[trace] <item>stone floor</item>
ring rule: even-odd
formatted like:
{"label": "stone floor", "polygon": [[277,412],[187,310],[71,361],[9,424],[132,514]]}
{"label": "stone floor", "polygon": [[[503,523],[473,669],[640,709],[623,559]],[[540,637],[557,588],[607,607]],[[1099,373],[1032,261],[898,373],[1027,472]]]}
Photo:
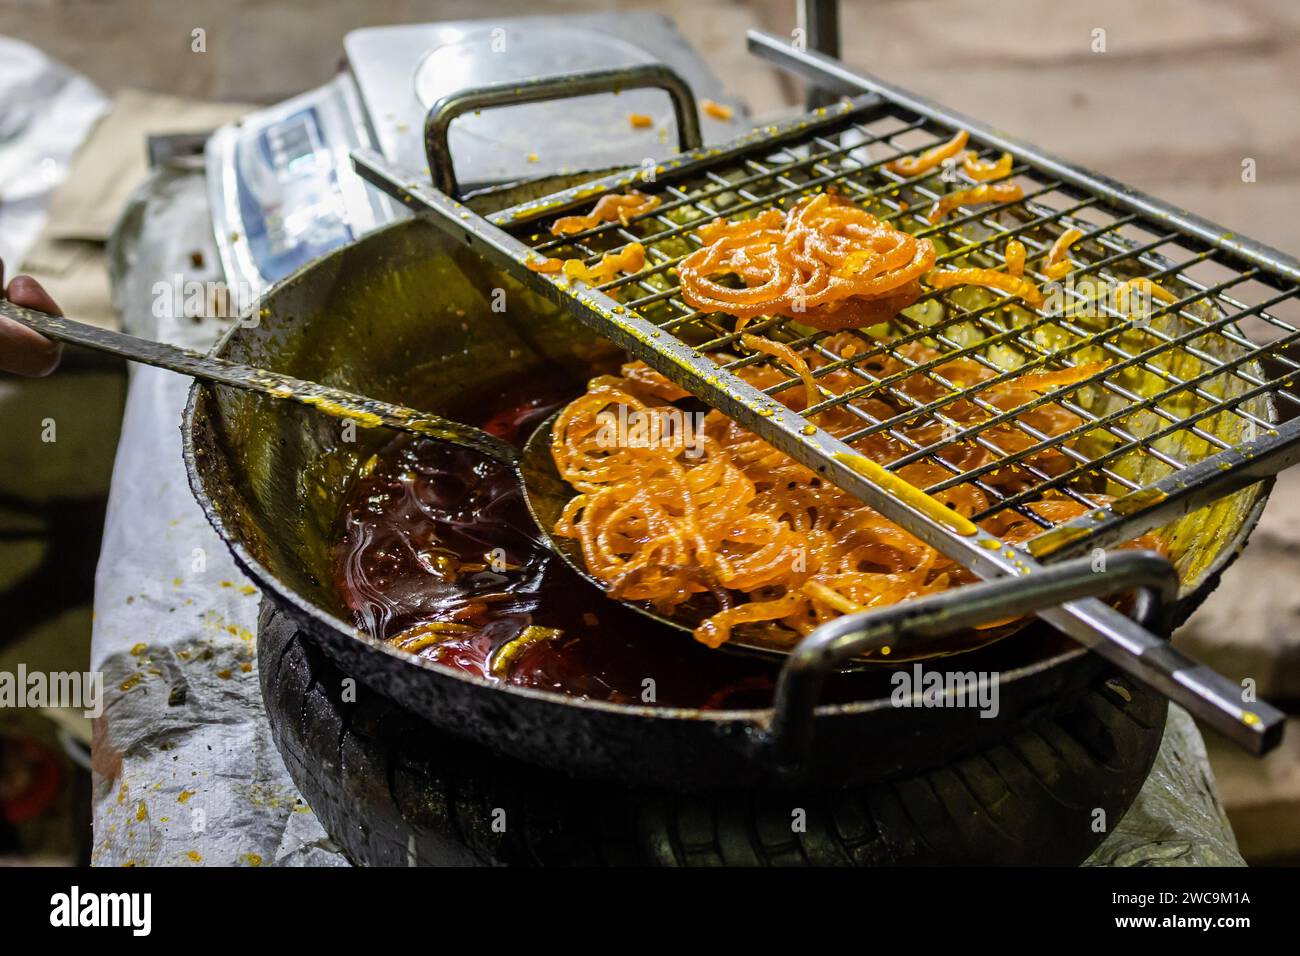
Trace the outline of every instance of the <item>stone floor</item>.
{"label": "stone floor", "polygon": [[[1039,0],[863,0],[843,3],[844,59],[1103,172],[1293,253],[1300,249],[1300,113],[1295,98],[1300,69],[1300,5],[1284,0],[1095,0],[1087,4],[1044,4]],[[138,87],[203,98],[271,102],[325,80],[339,61],[343,33],[370,24],[605,9],[654,8],[671,16],[729,86],[759,114],[798,101],[800,90],[745,54],[744,30],[754,25],[784,35],[794,27],[792,0],[670,0],[660,4],[443,0],[435,5],[411,0],[277,0],[229,0],[219,5],[173,0],[46,0],[40,3],[19,1],[0,5],[0,32],[27,40],[89,75],[107,91]],[[1197,616],[1179,634],[1180,643],[1235,676],[1255,676],[1263,695],[1300,702],[1300,588],[1300,481],[1299,477],[1282,480],[1251,546]],[[1283,752],[1262,762],[1251,761],[1211,737],[1208,741],[1223,795],[1247,858],[1259,862],[1300,861],[1300,734],[1298,725]],[[191,33],[206,30],[206,53],[191,53]],[[1256,182],[1241,181],[1244,159],[1256,160]]]}

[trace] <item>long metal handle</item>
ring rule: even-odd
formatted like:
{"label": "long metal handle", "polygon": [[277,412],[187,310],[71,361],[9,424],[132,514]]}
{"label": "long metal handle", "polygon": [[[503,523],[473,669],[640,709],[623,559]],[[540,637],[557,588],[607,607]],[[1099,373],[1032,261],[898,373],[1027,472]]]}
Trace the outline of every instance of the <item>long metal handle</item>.
{"label": "long metal handle", "polygon": [[[766,739],[777,765],[795,767],[801,763],[812,740],[815,707],[828,674],[866,653],[887,654],[893,650],[910,657],[942,650],[947,635],[997,620],[1022,616],[1078,598],[1140,589],[1139,618],[1145,623],[1155,622],[1178,594],[1179,578],[1172,564],[1155,552],[1128,550],[1109,553],[1101,566],[1091,558],[1069,561],[1046,568],[1026,579],[1007,579],[973,584],[881,609],[843,616],[825,624],[798,644],[781,670],[776,689],[772,721]],[[1161,641],[1171,654],[1166,663],[1182,656]]]}
{"label": "long metal handle", "polygon": [[537,78],[521,82],[506,82],[452,92],[436,101],[430,109],[425,126],[426,152],[434,185],[448,196],[457,197],[459,189],[449,143],[450,126],[455,119],[467,112],[528,103],[533,103],[642,88],[658,88],[668,93],[673,105],[680,149],[684,152],[700,147],[702,141],[695,98],[688,84],[674,71],[660,63],[648,63],[627,67]]}
{"label": "long metal handle", "polygon": [[264,369],[233,362],[192,350],[93,326],[19,306],[0,299],[0,314],[48,337],[203,380],[261,393],[277,399],[294,401],[338,418],[350,420],[362,427],[385,426],[472,449],[513,467],[520,457],[515,447],[480,429],[434,415]]}

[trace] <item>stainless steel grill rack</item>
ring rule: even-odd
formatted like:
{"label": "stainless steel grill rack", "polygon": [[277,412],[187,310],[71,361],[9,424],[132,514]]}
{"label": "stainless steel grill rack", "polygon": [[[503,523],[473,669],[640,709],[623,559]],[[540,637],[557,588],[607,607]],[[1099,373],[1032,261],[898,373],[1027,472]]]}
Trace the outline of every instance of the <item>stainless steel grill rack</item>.
{"label": "stainless steel grill rack", "polygon": [[[1190,512],[1265,478],[1296,459],[1300,422],[1279,423],[1276,404],[1300,402],[1291,389],[1300,366],[1283,351],[1300,336],[1300,262],[1076,167],[908,93],[762,34],[750,33],[751,48],[848,99],[780,126],[763,127],[727,147],[691,149],[673,160],[609,176],[482,218],[453,198],[392,168],[372,152],[353,156],[361,175],[478,249],[688,390],[985,579],[1019,576],[1032,591],[1040,559],[1077,555],[1183,519]],[[1040,310],[1005,295],[967,287],[931,291],[884,329],[815,333],[782,317],[757,320],[743,328],[820,359],[813,378],[848,371],[857,383],[798,413],[777,400],[786,390],[804,387],[799,375],[775,358],[745,348],[729,317],[701,314],[684,302],[673,270],[699,242],[694,230],[718,216],[745,217],[832,188],[901,229],[934,240],[943,266],[1000,266],[1010,238],[1027,247],[1026,276],[1046,284],[1042,266],[1056,238],[1069,227],[1084,233],[1070,253],[1075,268]],[[1183,656],[1100,600],[1083,598],[1038,613],[1061,630],[1192,709],[1249,749],[1262,753],[1280,737],[1282,715],[1264,703],[1243,703],[1240,687]],[[1015,158],[1007,179],[1023,186],[1024,199],[960,210],[932,224],[924,213],[943,193],[973,184],[946,167],[910,179],[888,171],[886,163],[945,141],[959,128],[971,132],[970,146],[988,159],[1005,150]],[[662,203],[643,215],[556,238],[546,228],[553,217],[630,186],[658,196]],[[595,288],[526,268],[540,256],[594,261],[634,240],[646,249],[646,267]],[[990,401],[991,389],[1017,376],[1100,360],[1106,366],[1009,410]],[[1136,278],[1154,281],[1174,299],[1150,303],[1136,319],[1105,301],[1104,291]],[[1008,545],[974,523],[1013,513],[1042,529],[1024,548]],[[1055,528],[1029,505],[1052,495],[1074,500],[1089,510],[1081,517]],[[1026,413],[1048,404],[1067,410],[1079,424],[1052,436],[1023,421]],[[966,482],[979,489],[987,503],[967,519],[933,497]],[[817,413],[839,408],[860,418],[860,427],[837,438],[816,426]],[[875,435],[890,438],[899,452],[883,464],[859,454],[859,444]],[[898,478],[898,469],[924,460],[941,476],[918,489]],[[759,390],[736,373],[761,365],[780,374]],[[976,382],[955,381],[951,363],[960,360],[984,369]],[[535,83],[529,97],[562,96],[568,79]],[[978,467],[963,468],[955,459],[964,447],[989,453]],[[1011,492],[990,479],[1008,467],[1022,479]],[[1039,455],[1050,450],[1065,458],[1068,467],[1040,468]],[[856,337],[854,349],[827,347],[831,335]],[[1243,328],[1248,321],[1265,334],[1269,345],[1257,345]],[[939,426],[938,437],[917,439],[919,425]],[[883,398],[889,411],[864,408],[866,397]]]}

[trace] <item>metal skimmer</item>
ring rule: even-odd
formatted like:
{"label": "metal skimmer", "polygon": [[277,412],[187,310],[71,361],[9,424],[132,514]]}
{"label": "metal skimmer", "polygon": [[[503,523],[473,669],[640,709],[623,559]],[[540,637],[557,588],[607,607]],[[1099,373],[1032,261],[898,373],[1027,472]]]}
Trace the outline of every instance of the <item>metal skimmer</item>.
{"label": "metal skimmer", "polygon": [[[1275,403],[1300,403],[1290,388],[1300,369],[1282,350],[1300,337],[1300,262],[1074,166],[911,94],[763,34],[750,33],[751,49],[849,99],[782,125],[762,128],[723,148],[698,148],[650,168],[622,172],[485,217],[367,151],[353,156],[361,175],[465,241],[700,398],[985,579],[1020,575],[1031,589],[1039,563],[1133,538],[1273,474],[1300,456],[1300,418],[1278,424]],[[1025,274],[1052,294],[1040,311],[997,293],[965,287],[928,293],[886,330],[854,332],[862,344],[847,356],[823,344],[832,333],[803,331],[784,319],[755,320],[745,328],[826,360],[815,376],[847,369],[861,385],[808,409],[814,422],[777,401],[786,390],[803,388],[800,378],[772,357],[743,348],[730,317],[699,314],[682,300],[673,267],[699,243],[694,230],[717,216],[744,217],[831,188],[915,235],[931,237],[940,251],[937,267],[1002,266],[1007,240],[1018,239],[1028,251]],[[1187,658],[1100,600],[1082,599],[1039,612],[1051,624],[1189,708],[1250,750],[1263,753],[1279,740],[1283,715],[1265,703],[1243,703],[1240,686]],[[1024,200],[959,209],[932,226],[925,214],[940,195],[973,184],[951,167],[908,179],[884,169],[889,160],[937,145],[965,128],[982,159],[1010,151],[1015,161],[1008,178],[1024,187]],[[524,267],[540,257],[581,258],[589,264],[632,240],[646,246],[646,267],[596,288]],[[599,196],[632,187],[660,196],[660,206],[628,222],[604,224],[571,236],[553,237],[547,227],[559,213],[590,208]],[[1007,412],[987,400],[988,389],[1026,371],[1049,371],[1101,359],[1105,369]],[[1135,277],[1154,280],[1177,301],[1153,300],[1135,320],[1101,293]],[[1043,529],[1023,547],[1010,547],[973,523],[1012,511]],[[1069,253],[1076,267],[1062,283],[1052,287],[1042,270],[1055,238],[1072,226],[1085,234]],[[969,521],[930,497],[966,481],[983,490],[989,506]],[[1070,410],[1083,424],[1051,437],[1017,419],[1046,402]],[[1054,529],[1026,505],[1056,495],[1089,505],[1086,515]],[[840,440],[815,427],[815,414],[838,405],[861,418],[861,428]],[[903,456],[883,467],[855,452],[855,442],[882,433],[900,444]],[[925,488],[911,488],[893,472],[924,458],[946,476]],[[957,358],[979,363],[992,377],[974,384],[948,380],[943,366]],[[1030,487],[1006,494],[985,478],[1012,464],[1031,479]],[[777,384],[759,391],[734,373],[761,363],[782,373]],[[951,462],[963,446],[991,451],[990,463],[966,471]],[[1066,455],[1068,468],[1042,471],[1032,458],[1049,448]],[[873,395],[888,398],[895,412],[873,415],[850,400]],[[959,402],[974,404],[988,416],[974,424],[947,414]],[[907,380],[934,383],[933,397],[921,402],[902,387]],[[938,437],[923,444],[905,433],[920,424],[940,425]],[[461,110],[454,99],[434,106],[430,122]],[[529,98],[546,98],[556,80],[527,85]],[[1116,496],[1110,506],[1094,507],[1088,494]],[[521,94],[516,86],[500,90],[500,105]],[[490,106],[478,92],[474,108]]]}

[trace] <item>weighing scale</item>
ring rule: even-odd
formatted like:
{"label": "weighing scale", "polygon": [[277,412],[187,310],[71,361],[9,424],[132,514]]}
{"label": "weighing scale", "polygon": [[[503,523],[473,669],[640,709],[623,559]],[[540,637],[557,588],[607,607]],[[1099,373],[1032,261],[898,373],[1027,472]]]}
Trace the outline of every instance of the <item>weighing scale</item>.
{"label": "weighing scale", "polygon": [[[359,29],[344,37],[345,67],[326,84],[217,130],[205,148],[209,198],[218,248],[228,282],[240,308],[274,282],[330,250],[410,213],[363,183],[352,169],[349,152],[359,146],[375,149],[419,178],[430,177],[424,142],[425,119],[432,104],[451,92],[497,83],[659,61],[677,73],[700,99],[711,99],[732,107],[729,119],[700,115],[704,142],[727,142],[748,127],[745,107],[724,94],[722,86],[670,20],[649,12],[417,24]],[[669,97],[659,90],[645,89],[506,107],[465,116],[453,124],[449,138],[457,175],[466,192],[527,178],[632,165],[674,154],[678,140]],[[633,112],[650,118],[650,125],[634,129],[628,118]]]}

